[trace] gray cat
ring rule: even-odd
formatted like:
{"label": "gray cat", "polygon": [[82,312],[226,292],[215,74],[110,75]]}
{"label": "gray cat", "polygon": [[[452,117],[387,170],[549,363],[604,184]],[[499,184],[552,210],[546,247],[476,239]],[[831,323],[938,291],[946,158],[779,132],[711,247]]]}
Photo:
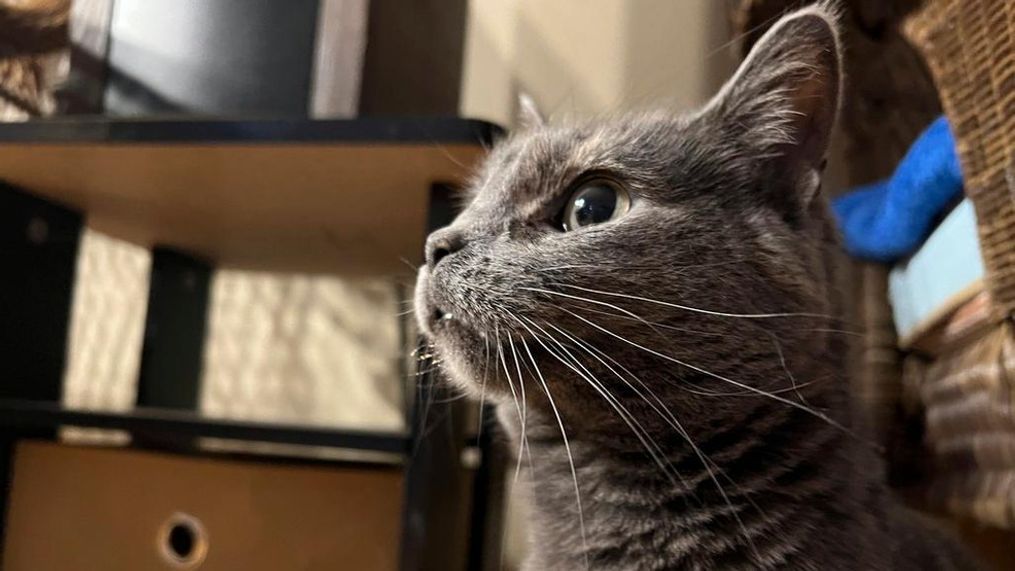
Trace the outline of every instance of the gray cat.
{"label": "gray cat", "polygon": [[466,208],[451,226],[431,234],[418,280],[416,312],[446,378],[464,391],[496,402],[500,420],[526,460],[532,509],[530,569],[975,569],[953,541],[895,503],[882,480],[878,454],[850,429],[844,339],[832,262],[838,244],[820,190],[820,177],[841,94],[840,54],[833,13],[821,4],[785,16],[759,42],[736,74],[710,103],[691,115],[645,114],[570,126],[534,125],[496,146],[472,186]]}

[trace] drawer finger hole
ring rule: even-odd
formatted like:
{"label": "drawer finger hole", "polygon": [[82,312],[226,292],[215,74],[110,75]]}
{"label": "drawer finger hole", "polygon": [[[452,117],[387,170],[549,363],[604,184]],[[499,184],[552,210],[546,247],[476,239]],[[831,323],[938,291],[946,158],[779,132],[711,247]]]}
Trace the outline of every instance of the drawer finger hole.
{"label": "drawer finger hole", "polygon": [[172,514],[161,527],[158,534],[157,545],[160,556],[163,562],[173,569],[190,570],[198,569],[203,562],[207,553],[208,547],[207,534],[203,525],[196,517],[180,512]]}

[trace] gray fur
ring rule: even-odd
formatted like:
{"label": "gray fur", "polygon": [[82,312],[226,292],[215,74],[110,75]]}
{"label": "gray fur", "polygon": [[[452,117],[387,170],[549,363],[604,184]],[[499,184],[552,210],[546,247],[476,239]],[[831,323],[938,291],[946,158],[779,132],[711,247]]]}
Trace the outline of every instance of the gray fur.
{"label": "gray fur", "polygon": [[[515,446],[527,441],[525,476],[534,512],[528,569],[913,569],[969,569],[974,567],[952,541],[895,504],[884,484],[877,453],[851,432],[844,358],[846,351],[832,261],[838,245],[817,185],[840,94],[839,50],[832,13],[814,6],[783,18],[760,42],[732,81],[701,111],[684,117],[654,112],[577,125],[533,127],[497,145],[472,186],[467,207],[450,227],[433,233],[417,283],[417,315],[447,379],[465,391],[497,403],[499,417]],[[576,182],[589,173],[605,174],[630,190],[631,211],[615,221],[562,233],[557,217]]]}

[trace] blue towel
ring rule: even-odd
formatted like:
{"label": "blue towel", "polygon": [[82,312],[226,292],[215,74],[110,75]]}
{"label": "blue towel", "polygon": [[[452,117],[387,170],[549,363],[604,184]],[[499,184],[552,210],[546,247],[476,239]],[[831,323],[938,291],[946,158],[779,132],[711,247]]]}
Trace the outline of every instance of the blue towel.
{"label": "blue towel", "polygon": [[863,186],[835,200],[832,206],[849,253],[860,258],[884,262],[892,262],[913,253],[922,243],[932,229],[934,223],[962,193],[962,176],[953,138],[945,118],[940,116],[920,136],[910,148],[890,179]]}

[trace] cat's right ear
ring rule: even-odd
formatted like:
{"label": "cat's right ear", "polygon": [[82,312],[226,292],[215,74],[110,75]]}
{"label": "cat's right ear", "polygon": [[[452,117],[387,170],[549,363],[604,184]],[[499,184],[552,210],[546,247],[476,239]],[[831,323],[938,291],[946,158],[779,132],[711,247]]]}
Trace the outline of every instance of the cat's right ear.
{"label": "cat's right ear", "polygon": [[701,113],[710,125],[718,126],[727,140],[735,140],[752,160],[765,162],[773,167],[769,172],[778,172],[791,178],[790,183],[802,191],[801,202],[807,203],[816,195],[817,177],[823,165],[840,104],[841,82],[841,55],[836,27],[837,15],[832,2],[822,2],[786,15],[760,38],[736,73]]}
{"label": "cat's right ear", "polygon": [[517,123],[521,129],[526,130],[541,127],[546,125],[546,121],[544,117],[540,112],[533,98],[525,92],[519,94],[518,98],[517,117]]}

